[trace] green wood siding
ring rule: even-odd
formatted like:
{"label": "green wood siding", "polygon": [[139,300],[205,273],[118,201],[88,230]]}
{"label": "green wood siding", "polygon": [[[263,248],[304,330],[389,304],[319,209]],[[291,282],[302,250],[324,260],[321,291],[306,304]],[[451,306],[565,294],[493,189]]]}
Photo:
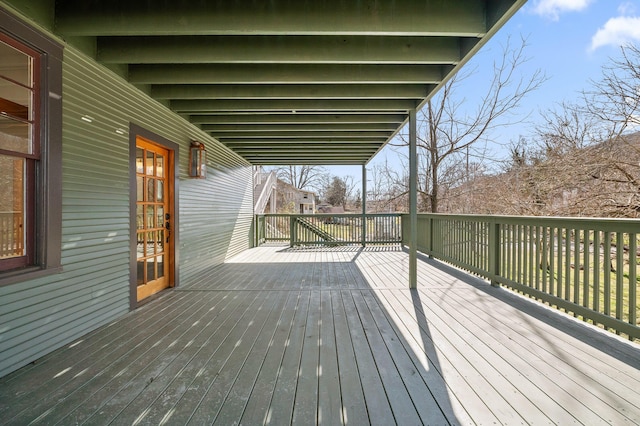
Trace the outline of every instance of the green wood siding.
{"label": "green wood siding", "polygon": [[[129,182],[129,124],[134,123],[179,145],[179,207],[180,230],[178,274],[181,286],[188,286],[207,276],[213,267],[221,263],[229,256],[248,248],[251,234],[252,200],[251,168],[244,160],[120,78],[71,47],[66,47],[63,72],[63,173],[62,274],[0,287],[0,377],[126,313],[129,308],[130,215]],[[189,139],[196,139],[204,143],[207,150],[208,176],[206,180],[186,179]],[[91,118],[90,123],[81,118]]]}

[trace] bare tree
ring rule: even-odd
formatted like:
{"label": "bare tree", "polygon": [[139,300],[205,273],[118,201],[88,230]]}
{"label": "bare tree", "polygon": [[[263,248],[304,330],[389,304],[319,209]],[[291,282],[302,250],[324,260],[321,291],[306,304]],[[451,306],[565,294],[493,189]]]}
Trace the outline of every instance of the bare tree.
{"label": "bare tree", "polygon": [[299,189],[315,189],[322,181],[323,176],[328,173],[324,167],[312,165],[303,165],[301,166],[292,165],[275,168],[275,170],[279,179]]}
{"label": "bare tree", "polygon": [[391,211],[401,211],[406,204],[408,181],[408,177],[404,170],[396,170],[386,161],[382,164],[376,164],[369,170],[367,187],[368,210],[375,213]]}
{"label": "bare tree", "polygon": [[341,179],[345,186],[345,198],[346,200],[345,209],[348,204],[355,204],[356,198],[356,188],[358,183],[352,175],[344,175]]}
{"label": "bare tree", "polygon": [[550,203],[560,209],[553,214],[591,216],[640,217],[640,133],[634,133],[640,123],[640,51],[637,46],[630,45],[622,48],[621,58],[611,60],[608,66],[604,66],[601,80],[591,81],[591,87],[584,91],[578,103],[569,105],[563,104],[558,109],[545,113],[543,123],[537,127],[540,147],[543,159],[538,168],[545,173],[539,173],[539,180],[546,183],[555,182],[556,190],[550,193]]}
{"label": "bare tree", "polygon": [[[517,108],[524,97],[538,88],[547,78],[538,70],[529,75],[522,75],[518,69],[529,60],[525,55],[526,40],[521,39],[520,44],[513,47],[510,40],[504,45],[502,53],[494,63],[494,73],[484,95],[478,98],[476,107],[470,111],[465,104],[467,100],[463,92],[461,83],[471,75],[465,72],[459,73],[449,80],[418,114],[418,132],[419,180],[418,189],[422,198],[421,209],[433,212],[438,212],[442,188],[450,188],[462,182],[468,175],[466,165],[471,160],[479,164],[487,155],[487,143],[490,139],[494,130],[509,123],[513,112]],[[395,145],[408,146],[408,137],[401,135],[401,142]]]}

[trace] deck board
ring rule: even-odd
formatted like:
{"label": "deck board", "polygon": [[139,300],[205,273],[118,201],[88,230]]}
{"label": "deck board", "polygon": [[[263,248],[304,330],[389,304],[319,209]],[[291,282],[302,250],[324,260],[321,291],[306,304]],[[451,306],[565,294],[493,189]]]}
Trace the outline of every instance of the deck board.
{"label": "deck board", "polygon": [[182,424],[330,424],[518,424],[523,423],[640,424],[640,347],[522,297],[427,258],[418,262],[418,289],[409,291],[407,253],[394,247],[354,247],[314,248],[262,247],[242,253],[212,271],[210,277],[189,287],[168,291],[141,308],[22,369],[0,379],[0,417],[8,424],[135,424],[139,425]]}

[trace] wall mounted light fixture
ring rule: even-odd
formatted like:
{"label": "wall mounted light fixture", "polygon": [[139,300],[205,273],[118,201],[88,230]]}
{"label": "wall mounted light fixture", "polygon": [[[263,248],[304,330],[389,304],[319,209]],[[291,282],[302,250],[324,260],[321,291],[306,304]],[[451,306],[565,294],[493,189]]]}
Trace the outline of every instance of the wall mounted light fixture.
{"label": "wall mounted light fixture", "polygon": [[189,164],[189,176],[193,178],[198,178],[202,179],[206,178],[206,153],[204,145],[200,142],[196,141],[191,141],[190,149]]}

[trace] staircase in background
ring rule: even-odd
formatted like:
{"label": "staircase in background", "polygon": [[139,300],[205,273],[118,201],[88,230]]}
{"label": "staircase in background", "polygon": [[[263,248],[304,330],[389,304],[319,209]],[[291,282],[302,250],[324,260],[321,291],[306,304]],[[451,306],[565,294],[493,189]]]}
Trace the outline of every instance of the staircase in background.
{"label": "staircase in background", "polygon": [[274,171],[267,173],[263,172],[261,168],[259,168],[254,171],[254,214],[263,214],[271,196],[276,187],[277,177]]}
{"label": "staircase in background", "polygon": [[297,224],[301,226],[304,229],[310,232],[319,238],[323,241],[328,242],[332,242],[337,241],[335,237],[315,225],[307,219],[298,217],[296,219]]}

